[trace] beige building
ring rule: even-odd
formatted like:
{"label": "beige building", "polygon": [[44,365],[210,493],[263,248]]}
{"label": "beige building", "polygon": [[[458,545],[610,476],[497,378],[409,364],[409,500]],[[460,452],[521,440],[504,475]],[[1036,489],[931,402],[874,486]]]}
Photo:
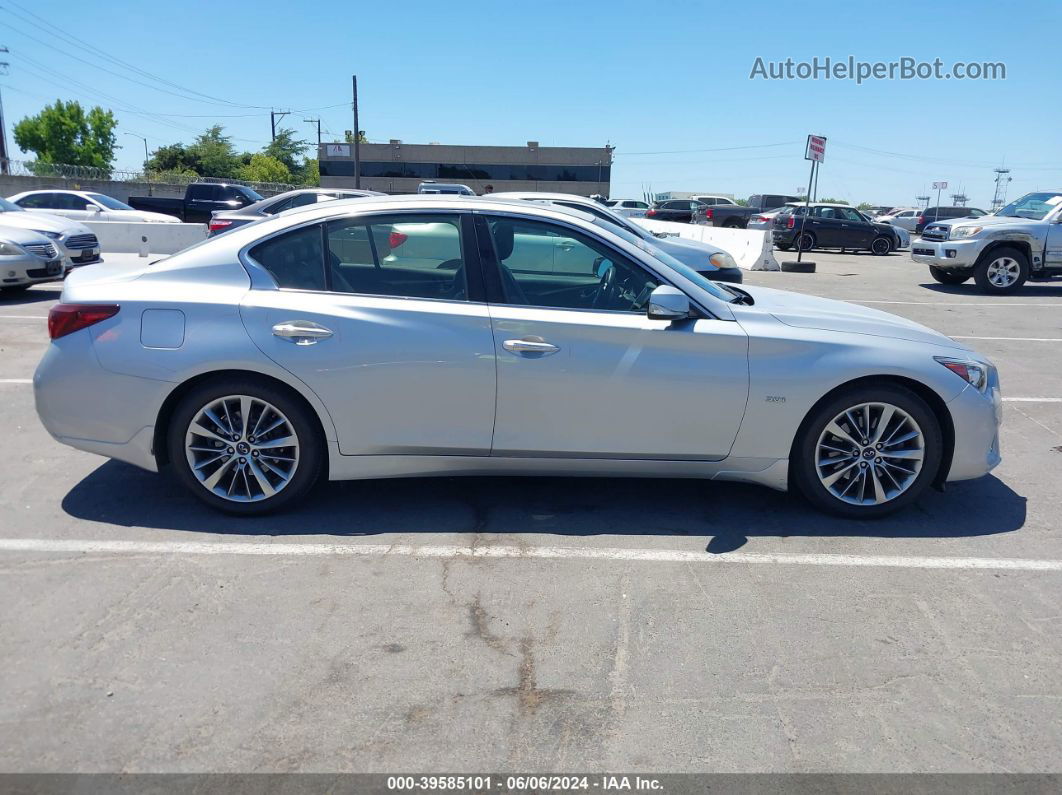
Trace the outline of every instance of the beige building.
{"label": "beige building", "polygon": [[[585,196],[596,194],[609,195],[613,148],[609,147],[542,147],[532,141],[525,146],[472,146],[429,144],[406,144],[396,139],[386,144],[363,144],[359,145],[361,188],[394,194],[415,192],[424,180],[465,184],[478,194],[484,193],[487,185],[492,185],[494,192],[533,190],[570,193]],[[345,143],[323,143],[318,152],[322,187],[355,188],[354,145]]]}

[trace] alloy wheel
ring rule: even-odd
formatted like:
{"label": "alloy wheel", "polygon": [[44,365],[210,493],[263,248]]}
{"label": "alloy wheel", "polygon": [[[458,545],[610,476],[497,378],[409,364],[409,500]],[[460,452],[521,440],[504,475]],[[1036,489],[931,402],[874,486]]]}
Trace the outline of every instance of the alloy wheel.
{"label": "alloy wheel", "polygon": [[988,280],[994,287],[1003,288],[1011,287],[1019,278],[1021,271],[1020,264],[1013,258],[1002,256],[989,263],[986,273]]}
{"label": "alloy wheel", "polygon": [[925,455],[925,440],[922,430],[911,415],[894,405],[882,402],[868,402],[852,406],[839,414],[823,429],[816,446],[816,473],[822,486],[836,498],[851,505],[877,505],[892,501],[907,491],[918,478]]}
{"label": "alloy wheel", "polygon": [[187,462],[193,474],[200,484],[214,495],[233,502],[256,502],[273,497],[289,484],[299,465],[300,455],[299,441],[291,421],[275,406],[261,399],[246,395],[230,395],[212,400],[195,414],[186,431],[184,445]]}

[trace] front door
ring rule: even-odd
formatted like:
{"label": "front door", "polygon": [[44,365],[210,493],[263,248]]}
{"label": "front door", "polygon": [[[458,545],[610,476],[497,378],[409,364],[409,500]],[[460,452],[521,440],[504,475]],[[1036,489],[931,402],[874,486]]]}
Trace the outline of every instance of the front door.
{"label": "front door", "polygon": [[272,275],[282,289],[251,289],[240,309],[250,337],[268,357],[303,381],[322,399],[336,427],[343,455],[489,455],[494,421],[496,372],[493,338],[486,303],[470,301],[462,214],[437,212],[354,217],[303,227],[264,241],[250,251],[251,258]]}
{"label": "front door", "polygon": [[[493,456],[687,460],[726,458],[736,436],[748,395],[748,339],[738,323],[708,319],[667,322],[647,319],[648,295],[662,280],[603,241],[558,224],[493,216],[481,228],[487,230],[505,300],[490,305],[495,344],[498,355],[498,391]],[[566,258],[570,268],[581,261],[583,269],[556,271],[547,257],[533,270],[532,254],[548,250],[535,239],[572,241]]]}
{"label": "front door", "polygon": [[877,234],[877,230],[854,209],[848,208],[837,208],[837,212],[842,215],[841,225],[842,229],[842,246],[849,248],[862,249],[869,248],[874,238]]}

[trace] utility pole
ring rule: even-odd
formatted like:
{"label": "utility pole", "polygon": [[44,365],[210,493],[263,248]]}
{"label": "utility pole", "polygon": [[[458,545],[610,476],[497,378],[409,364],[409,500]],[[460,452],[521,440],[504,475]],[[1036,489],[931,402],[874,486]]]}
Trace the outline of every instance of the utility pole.
{"label": "utility pole", "polygon": [[[6,131],[3,114],[2,97],[0,97],[0,173],[5,175],[9,174],[9,152],[7,144]],[[5,61],[0,62],[0,74],[6,75],[9,63]],[[7,54],[9,51],[6,46],[0,46],[0,53]]]}
{"label": "utility pole", "polygon": [[1001,208],[1006,202],[1006,195],[1008,183],[1012,181],[1012,178],[1008,176],[1011,170],[1001,167],[994,170],[996,174],[995,185],[995,191],[991,206],[991,210],[994,212]]}
{"label": "utility pole", "polygon": [[316,124],[317,134],[317,145],[319,149],[321,142],[321,121],[320,117],[315,119],[303,119],[304,123]]}
{"label": "utility pole", "polygon": [[290,114],[290,111],[283,112],[271,110],[271,140],[275,141],[276,135],[276,121],[283,118],[285,116]]}
{"label": "utility pole", "polygon": [[953,200],[955,206],[965,206],[967,201],[969,200],[967,196],[961,191],[958,193],[950,195]]}
{"label": "utility pole", "polygon": [[354,157],[355,183],[355,188],[361,188],[360,177],[360,152],[359,143],[361,134],[359,124],[358,92],[357,87],[357,78],[354,74],[352,78],[353,100],[352,104],[354,127],[354,141],[353,145]]}

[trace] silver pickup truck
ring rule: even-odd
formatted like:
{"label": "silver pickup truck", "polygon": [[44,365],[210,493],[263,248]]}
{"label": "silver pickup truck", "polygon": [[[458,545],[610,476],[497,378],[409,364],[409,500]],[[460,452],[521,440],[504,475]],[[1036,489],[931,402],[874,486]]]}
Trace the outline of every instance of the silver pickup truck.
{"label": "silver pickup truck", "polygon": [[1016,291],[1028,280],[1041,281],[1062,277],[1062,191],[1030,193],[987,216],[937,222],[927,225],[920,238],[911,243],[911,256],[914,261],[928,265],[932,276],[939,284],[960,285],[972,277],[984,293],[1004,294]]}

